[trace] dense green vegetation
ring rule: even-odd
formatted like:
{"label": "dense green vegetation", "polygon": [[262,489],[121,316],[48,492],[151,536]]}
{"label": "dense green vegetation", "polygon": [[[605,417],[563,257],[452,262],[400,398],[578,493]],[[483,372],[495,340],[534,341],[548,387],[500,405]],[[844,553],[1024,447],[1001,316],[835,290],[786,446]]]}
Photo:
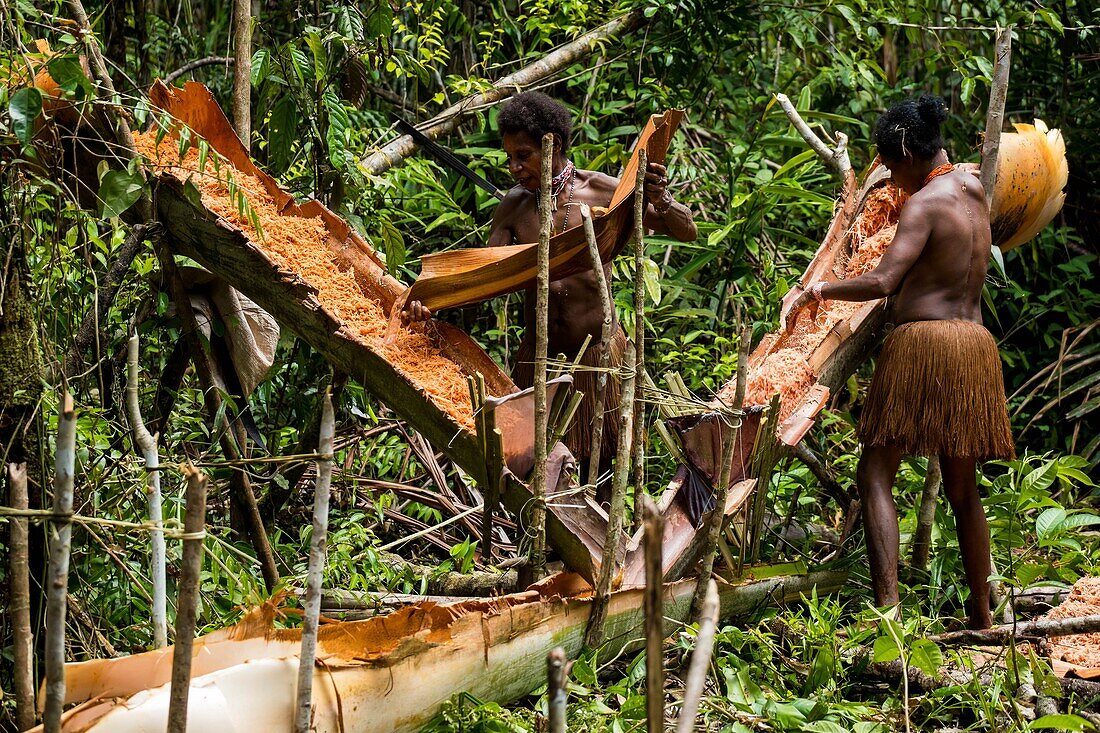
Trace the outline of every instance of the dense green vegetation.
{"label": "dense green vegetation", "polygon": [[[1064,211],[1030,244],[1008,253],[987,281],[985,318],[1000,345],[1020,461],[986,465],[982,481],[998,567],[1008,588],[1073,581],[1097,570],[1095,463],[1100,460],[1097,253],[1100,230],[1100,10],[1088,0],[1054,2],[815,0],[716,3],[703,0],[423,0],[304,4],[272,0],[255,6],[252,76],[252,152],[261,165],[297,195],[320,198],[356,225],[405,283],[415,278],[422,254],[484,241],[495,201],[428,157],[416,156],[379,175],[364,174],[357,161],[395,136],[392,114],[417,123],[622,12],[642,12],[641,28],[603,44],[539,86],[574,112],[573,158],[578,166],[615,174],[646,115],[675,105],[689,116],[670,153],[674,192],[697,211],[701,238],[691,245],[649,237],[648,357],[654,375],[673,369],[700,395],[715,390],[736,371],[736,314],[752,321],[756,338],[778,323],[778,301],[809,261],[831,215],[838,186],[789,125],[772,96],[783,91],[822,129],[847,134],[857,171],[871,162],[870,128],[877,114],[893,101],[930,90],[949,102],[948,150],[954,160],[977,161],[989,90],[994,27],[1015,27],[1008,120],[1043,119],[1064,133],[1071,174]],[[909,718],[916,729],[1026,730],[1028,717],[1012,699],[1026,676],[1041,686],[1049,674],[1045,664],[1015,649],[1009,664],[985,663],[966,681],[905,701],[897,684],[869,683],[851,654],[883,637],[918,668],[958,653],[920,645],[921,636],[952,625],[966,595],[950,513],[943,505],[937,514],[932,569],[907,575],[905,623],[875,625],[859,533],[830,562],[852,572],[846,592],[738,621],[721,631],[704,716],[714,730],[893,731]],[[0,434],[6,461],[29,457],[35,491],[48,484],[62,362],[130,228],[112,212],[89,208],[27,161],[34,107],[14,82],[0,88],[0,221],[4,244],[0,328]],[[66,376],[79,409],[77,507],[82,514],[139,522],[145,514],[143,472],[122,413],[122,361],[129,332],[141,333],[144,413],[153,414],[157,383],[171,384],[181,332],[151,247],[143,245],[80,368]],[[439,507],[403,498],[393,485],[433,487],[433,476],[388,408],[351,382],[341,393],[327,587],[420,592],[424,579],[384,561],[377,547],[412,531],[400,514],[431,525],[447,517]],[[148,121],[147,84],[196,59],[225,55],[230,44],[231,2],[134,0],[87,5],[121,100],[139,126]],[[189,370],[163,403],[171,412],[160,426],[162,463],[205,462],[213,479],[200,622],[206,630],[226,625],[268,595],[224,489],[229,475],[195,374]],[[75,532],[70,594],[85,613],[70,620],[70,658],[140,651],[150,646],[146,536],[87,525]],[[284,330],[273,370],[248,401],[267,454],[294,455],[332,371],[308,346]],[[571,723],[578,730],[636,730],[645,725],[640,659],[606,660],[596,655],[576,662]],[[263,504],[272,493],[291,491],[288,503],[266,517],[284,586],[301,586],[308,550],[312,479],[283,464],[257,464],[250,475]],[[0,77],[13,79],[40,37],[65,59],[84,53],[64,3],[9,0],[0,6]],[[859,449],[853,428],[871,365],[865,365],[807,438],[851,491]],[[832,504],[809,471],[794,460],[780,466],[768,491],[778,514],[839,531],[845,509]],[[467,329],[504,364],[522,328],[518,298],[514,296],[444,315]],[[468,115],[444,143],[499,186],[508,186],[491,106]],[[455,699],[435,730],[533,730],[541,698],[507,708]],[[480,566],[475,544],[458,524],[396,551],[442,571]],[[904,542],[913,527],[926,464],[918,458],[904,465],[897,493]],[[228,111],[233,75],[223,62],[183,75],[208,84]],[[650,451],[650,492],[659,493],[675,466],[655,436]],[[771,542],[768,559],[814,564],[833,552]],[[631,330],[631,262],[616,264],[615,299]],[[171,470],[165,477],[167,516],[181,515],[181,477]],[[0,620],[3,643],[3,712],[9,712],[10,627]],[[690,646],[690,629],[676,636],[666,651],[675,663]],[[79,99],[93,88],[69,63],[71,92]],[[178,562],[178,543],[169,543],[169,567]],[[1097,702],[1073,699],[1071,711]]]}

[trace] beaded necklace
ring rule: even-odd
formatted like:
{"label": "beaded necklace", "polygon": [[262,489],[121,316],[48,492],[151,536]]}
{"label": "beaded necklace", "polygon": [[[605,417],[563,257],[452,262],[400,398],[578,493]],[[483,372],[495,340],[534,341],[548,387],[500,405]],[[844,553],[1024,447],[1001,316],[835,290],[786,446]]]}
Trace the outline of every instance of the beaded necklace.
{"label": "beaded necklace", "polygon": [[[576,167],[571,161],[567,161],[561,172],[552,178],[551,183],[552,210],[556,211],[558,198],[565,188],[567,181],[569,185],[569,193],[567,198],[565,215],[561,231],[565,231],[568,227],[569,214],[574,194],[576,179]],[[541,188],[536,190],[536,195],[539,206],[541,207]]]}

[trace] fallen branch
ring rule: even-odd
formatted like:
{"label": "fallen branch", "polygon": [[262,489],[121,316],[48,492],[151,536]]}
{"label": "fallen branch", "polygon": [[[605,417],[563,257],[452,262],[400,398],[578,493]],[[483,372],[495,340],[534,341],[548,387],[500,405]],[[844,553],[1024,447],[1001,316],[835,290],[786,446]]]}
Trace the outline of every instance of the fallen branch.
{"label": "fallen branch", "polygon": [[800,135],[825,163],[830,168],[844,180],[852,173],[852,169],[847,148],[848,137],[843,133],[836,133],[837,141],[836,149],[830,149],[826,143],[811,129],[785,94],[779,93],[775,97],[788,118]]}
{"label": "fallen branch", "polygon": [[[625,35],[639,28],[647,21],[641,10],[636,10],[610,21],[562,46],[529,65],[496,81],[488,91],[470,97],[449,107],[417,128],[430,139],[435,139],[456,129],[463,115],[504,99],[562,70],[586,57],[603,43],[617,36]],[[377,175],[396,165],[419,149],[411,136],[404,135],[361,160],[360,166],[366,173]]]}
{"label": "fallen branch", "polygon": [[1008,624],[984,630],[962,630],[943,633],[929,637],[931,641],[943,645],[1002,645],[1014,640],[1059,637],[1100,632],[1100,614],[1080,617],[1061,619],[1041,619],[1024,623]]}

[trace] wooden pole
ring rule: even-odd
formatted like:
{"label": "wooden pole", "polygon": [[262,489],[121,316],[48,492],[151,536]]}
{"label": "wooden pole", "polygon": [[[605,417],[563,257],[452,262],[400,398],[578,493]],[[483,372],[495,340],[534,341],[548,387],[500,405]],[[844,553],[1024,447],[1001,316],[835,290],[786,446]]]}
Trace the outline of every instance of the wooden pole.
{"label": "wooden pole", "polygon": [[644,529],[644,548],[646,587],[645,599],[647,724],[647,733],[662,733],[664,729],[664,681],[663,654],[664,626],[662,553],[664,530],[664,519],[649,494],[642,494],[640,498]]}
{"label": "wooden pole", "polygon": [[62,394],[55,457],[55,474],[53,482],[53,517],[49,523],[49,565],[46,590],[46,641],[45,658],[46,692],[43,720],[45,733],[58,733],[61,729],[61,716],[65,694],[64,662],[65,658],[66,602],[71,541],[71,517],[73,509],[73,494],[75,459],[75,413],[71,395],[67,391]]}
{"label": "wooden pole", "polygon": [[[636,503],[645,490],[645,436],[646,430],[642,384],[645,370],[645,244],[644,239],[645,231],[644,216],[646,209],[644,190],[645,176],[648,163],[646,151],[641,149],[635,184],[634,281],[634,306],[635,326],[634,330],[635,350],[635,383],[633,453],[633,481]],[[640,525],[642,518],[640,511],[635,518],[635,527]]]}
{"label": "wooden pole", "polygon": [[927,568],[930,556],[931,536],[934,521],[936,505],[941,485],[941,472],[940,463],[937,456],[932,456],[928,458],[927,469],[917,521],[917,526],[913,536],[912,545],[912,566],[923,570]]}
{"label": "wooden pole", "polygon": [[730,481],[731,464],[737,436],[741,426],[734,424],[734,419],[739,420],[744,399],[751,333],[751,328],[744,324],[739,330],[738,360],[734,404],[732,408],[737,414],[736,418],[724,415],[720,416],[722,435],[722,462],[719,468],[718,485],[716,492],[716,507],[708,519],[706,548],[700,564],[700,569],[692,607],[693,615],[699,616],[703,611],[708,581],[710,581],[716,554],[719,548],[719,540],[725,516],[725,507]]}
{"label": "wooden pole", "polygon": [[311,699],[322,591],[322,575],[327,555],[327,534],[329,515],[329,499],[333,467],[334,417],[331,394],[326,392],[322,408],[318,450],[322,456],[317,463],[317,481],[315,487],[313,522],[304,604],[303,623],[298,675],[295,733],[308,733],[311,725]]}
{"label": "wooden pole", "polygon": [[554,140],[553,134],[547,132],[542,141],[541,183],[539,204],[540,224],[537,261],[534,385],[535,416],[534,467],[532,484],[533,502],[531,516],[532,529],[534,533],[529,559],[529,566],[534,580],[543,576],[545,563],[545,546],[547,427],[546,381],[547,375],[549,274],[549,244],[552,232],[555,203],[552,191]]}
{"label": "wooden pole", "polygon": [[154,643],[157,648],[167,647],[165,541],[163,531],[163,517],[158,448],[156,437],[150,434],[141,415],[138,394],[139,368],[138,362],[139,348],[139,338],[136,333],[128,340],[126,399],[127,416],[132,430],[135,445],[140,451],[145,462],[148,515],[155,528],[150,534],[151,552],[152,604],[152,619]]}
{"label": "wooden pole", "polygon": [[234,0],[233,5],[234,71],[234,77],[232,93],[232,107],[234,128],[247,151],[251,151],[251,129],[250,125],[251,111],[250,99],[251,91],[250,76],[251,72],[252,39],[251,16],[251,0]]}
{"label": "wooden pole", "polygon": [[599,347],[600,351],[597,376],[597,392],[595,396],[587,482],[595,486],[598,482],[602,453],[606,388],[609,376],[611,342],[614,331],[614,312],[609,287],[595,234],[590,206],[583,203],[580,207],[580,214],[594,273],[597,280],[603,317]]}
{"label": "wooden pole", "polygon": [[984,138],[982,148],[982,158],[980,168],[980,179],[985,192],[987,204],[991,203],[995,187],[1001,134],[1004,121],[1004,110],[1007,96],[1011,57],[1011,46],[1012,26],[1005,28],[998,27],[996,33],[992,85]]}
{"label": "wooden pole", "polygon": [[547,657],[548,705],[548,725],[549,733],[566,733],[567,709],[567,668],[565,650],[561,647],[557,647],[550,651]]}
{"label": "wooden pole", "polygon": [[632,434],[634,379],[634,352],[628,348],[625,353],[619,414],[620,425],[611,499],[608,515],[607,532],[603,546],[600,569],[596,587],[594,600],[585,635],[585,647],[593,650],[603,642],[603,630],[607,615],[609,598],[616,567],[616,552],[620,539],[625,513],[625,496],[631,449],[630,443]]}
{"label": "wooden pole", "polygon": [[187,481],[183,549],[177,607],[170,693],[167,717],[167,733],[185,733],[187,725],[187,710],[191,675],[192,653],[197,612],[205,519],[207,488],[208,481],[203,473],[188,464],[183,469]]}
{"label": "wooden pole", "polygon": [[[18,731],[27,731],[35,726],[35,694],[33,680],[33,632],[31,624],[29,579],[29,552],[28,547],[29,519],[13,517],[10,522],[9,545],[10,549],[8,610],[11,618],[13,645],[13,665],[15,705],[15,724]],[[8,464],[9,503],[14,510],[28,510],[27,463]]]}
{"label": "wooden pole", "polygon": [[695,720],[708,671],[712,654],[719,611],[719,603],[717,585],[713,579],[709,579],[702,613],[699,619],[699,628],[685,683],[683,702],[677,724],[677,733],[691,733],[695,728]]}

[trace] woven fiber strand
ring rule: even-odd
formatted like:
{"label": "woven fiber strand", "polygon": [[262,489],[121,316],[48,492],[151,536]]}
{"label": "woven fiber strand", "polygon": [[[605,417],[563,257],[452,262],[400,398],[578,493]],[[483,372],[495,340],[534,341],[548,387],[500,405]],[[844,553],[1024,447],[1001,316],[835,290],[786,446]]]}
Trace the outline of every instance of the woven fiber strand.
{"label": "woven fiber strand", "polygon": [[869,389],[859,434],[866,445],[898,445],[908,454],[974,458],[980,460],[1016,457],[1008,419],[999,352],[991,334],[980,324],[959,320],[914,321],[897,327],[887,338]]}
{"label": "woven fiber strand", "polygon": [[[585,350],[580,362],[580,366],[574,374],[574,389],[583,393],[584,397],[563,439],[565,444],[583,466],[590,454],[592,425],[594,421],[598,374],[592,367],[598,366],[602,349],[598,343]],[[604,412],[601,453],[602,458],[609,460],[614,454],[618,439],[618,419],[621,390],[620,380],[613,372],[608,378],[603,402]],[[514,367],[511,376],[516,385],[522,389],[533,387],[534,373],[534,342],[526,337],[517,350]],[[628,344],[627,336],[621,325],[617,325],[610,343],[609,369],[615,370],[621,367]],[[574,359],[576,354],[567,354],[567,358]]]}

